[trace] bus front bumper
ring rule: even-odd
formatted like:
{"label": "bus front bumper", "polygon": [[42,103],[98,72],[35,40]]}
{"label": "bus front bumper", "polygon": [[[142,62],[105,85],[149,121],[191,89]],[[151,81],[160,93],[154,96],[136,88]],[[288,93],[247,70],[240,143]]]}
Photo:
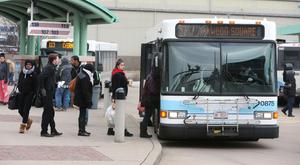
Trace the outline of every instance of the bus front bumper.
{"label": "bus front bumper", "polygon": [[163,124],[161,123],[159,127],[159,137],[163,139],[207,139],[211,138],[234,139],[249,139],[270,138],[278,138],[279,136],[279,126],[277,125],[239,125],[238,127],[238,131],[236,131],[236,134],[226,134],[225,130],[225,134],[219,133],[214,134],[208,133],[207,129],[207,125],[203,124],[192,125],[174,124]]}

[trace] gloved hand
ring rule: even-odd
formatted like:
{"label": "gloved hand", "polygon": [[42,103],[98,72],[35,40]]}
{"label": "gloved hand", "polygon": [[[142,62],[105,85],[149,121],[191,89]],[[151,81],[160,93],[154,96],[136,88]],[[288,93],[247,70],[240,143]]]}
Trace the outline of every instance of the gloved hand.
{"label": "gloved hand", "polygon": [[41,89],[41,92],[42,96],[46,96],[46,90],[45,89]]}

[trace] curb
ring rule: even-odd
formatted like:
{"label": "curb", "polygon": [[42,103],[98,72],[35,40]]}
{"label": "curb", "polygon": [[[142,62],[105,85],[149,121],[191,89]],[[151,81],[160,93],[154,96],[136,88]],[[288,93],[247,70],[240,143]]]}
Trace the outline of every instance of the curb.
{"label": "curb", "polygon": [[[152,138],[148,139],[150,140],[152,144],[152,148],[150,152],[149,152],[145,158],[140,164],[141,165],[158,165],[160,162],[162,155],[162,147],[158,140],[156,135],[154,133],[153,129],[149,129],[149,131],[151,131],[152,136],[153,134]],[[129,114],[128,115],[134,122],[135,120],[136,125],[140,126],[139,125],[139,122],[137,120],[133,115]]]}

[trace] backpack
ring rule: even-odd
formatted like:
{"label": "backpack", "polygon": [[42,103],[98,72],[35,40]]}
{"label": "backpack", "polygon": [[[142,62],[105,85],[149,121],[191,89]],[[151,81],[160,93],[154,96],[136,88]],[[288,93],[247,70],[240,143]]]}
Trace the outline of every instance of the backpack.
{"label": "backpack", "polygon": [[75,78],[70,81],[69,86],[69,91],[73,93],[75,92],[76,83],[77,79],[77,75]]}

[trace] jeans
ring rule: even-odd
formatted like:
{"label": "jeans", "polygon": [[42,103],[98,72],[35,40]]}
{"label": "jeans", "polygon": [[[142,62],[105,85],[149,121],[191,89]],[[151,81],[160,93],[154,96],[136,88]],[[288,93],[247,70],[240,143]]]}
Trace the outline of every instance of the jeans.
{"label": "jeans", "polygon": [[70,94],[71,96],[70,92],[68,88],[57,88],[55,94],[55,104],[57,108],[62,108],[66,110],[70,105],[70,96],[71,98]]}
{"label": "jeans", "polygon": [[283,110],[284,111],[288,111],[288,115],[291,116],[289,115],[294,115],[292,114],[293,106],[295,101],[295,97],[293,96],[288,96],[288,102],[286,106]]}

